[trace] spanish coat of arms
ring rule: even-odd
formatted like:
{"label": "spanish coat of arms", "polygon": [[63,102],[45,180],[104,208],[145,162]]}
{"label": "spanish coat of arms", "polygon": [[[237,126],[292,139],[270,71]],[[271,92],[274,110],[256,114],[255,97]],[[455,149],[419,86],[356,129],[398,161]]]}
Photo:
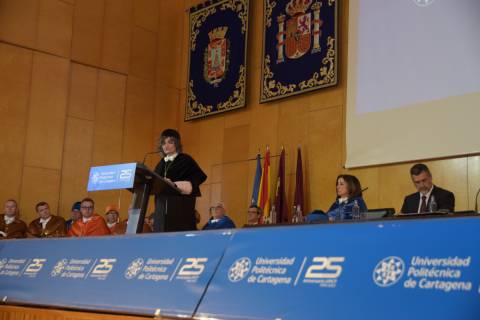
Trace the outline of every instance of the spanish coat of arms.
{"label": "spanish coat of arms", "polygon": [[335,0],[264,0],[264,36],[262,70],[262,78],[260,102],[265,102],[321,88],[335,85],[337,81],[336,59],[337,55],[336,45],[337,23],[337,6]]}

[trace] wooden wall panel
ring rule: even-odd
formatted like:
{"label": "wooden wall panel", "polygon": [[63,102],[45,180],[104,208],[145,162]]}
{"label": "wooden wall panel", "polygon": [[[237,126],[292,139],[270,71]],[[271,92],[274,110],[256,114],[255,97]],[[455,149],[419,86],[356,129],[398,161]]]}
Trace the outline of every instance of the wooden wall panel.
{"label": "wooden wall panel", "polygon": [[227,214],[235,223],[236,227],[241,227],[246,221],[246,214],[249,202],[248,203],[249,195],[247,194],[248,186],[248,180],[247,176],[248,172],[248,164],[244,161],[239,163],[232,163],[224,165],[222,174],[223,178],[221,190],[222,194],[222,198],[221,200],[224,204]]}
{"label": "wooden wall panel", "polygon": [[309,116],[308,109],[310,100],[307,95],[296,100],[286,100],[279,105],[278,136],[278,146],[274,153],[276,154],[280,154],[282,145],[286,151],[286,173],[288,174],[296,171],[296,164],[297,148],[303,146],[308,137],[308,133],[309,127],[305,125],[308,121]]}
{"label": "wooden wall panel", "polygon": [[40,168],[35,168],[26,166],[23,171],[21,195],[20,198],[20,211],[21,219],[25,221],[27,224],[34,219],[38,217],[34,207],[39,201],[45,201],[48,203],[53,214],[57,214],[60,188],[60,171],[56,170]]}
{"label": "wooden wall panel", "polygon": [[65,57],[70,57],[72,35],[73,13],[73,5],[56,0],[40,0],[38,23],[37,49]]}
{"label": "wooden wall panel", "polygon": [[225,129],[224,133],[223,152],[223,160],[224,162],[222,176],[223,180],[222,189],[223,202],[224,202],[229,215],[235,222],[237,226],[241,226],[245,223],[244,219],[249,197],[248,193],[248,163],[245,156],[248,152],[249,142],[249,125],[241,126]]}
{"label": "wooden wall panel", "polygon": [[68,85],[69,71],[69,62],[65,59],[41,53],[35,53],[33,59],[33,66],[31,87],[30,108],[28,123],[26,146],[25,165],[30,166],[47,168],[61,170],[64,128],[66,113]]}
{"label": "wooden wall panel", "polygon": [[457,209],[462,208],[461,210],[468,208],[469,199],[468,198],[468,186],[467,163],[467,157],[461,157],[463,158],[438,160],[426,162],[432,173],[434,184],[449,190],[455,194],[455,206]]}
{"label": "wooden wall panel", "polygon": [[225,150],[225,137],[224,139],[225,132],[217,130],[223,127],[224,123],[224,119],[220,117],[214,117],[201,122],[201,130],[194,132],[193,138],[191,134],[185,136],[185,142],[187,153],[191,154],[196,160],[208,177],[206,183],[210,182],[209,177],[212,176],[212,165],[220,163],[224,163],[230,160],[224,160],[226,155],[228,159],[232,159],[234,155],[227,152],[221,152]]}
{"label": "wooden wall panel", "polygon": [[409,174],[409,170],[412,165],[410,164],[399,164],[394,166],[386,166],[378,168],[379,176],[379,185],[380,187],[378,191],[379,203],[378,207],[394,207],[398,213],[400,210],[404,197],[416,191],[411,181]]}
{"label": "wooden wall panel", "polygon": [[11,43],[30,48],[34,48],[36,43],[38,10],[39,6],[39,0],[0,0],[0,39]]}
{"label": "wooden wall panel", "polygon": [[156,138],[160,134],[163,129],[171,127],[178,128],[180,113],[178,109],[182,108],[182,105],[179,103],[181,94],[185,92],[177,89],[166,86],[157,83],[156,92],[154,122],[155,122],[154,135]]}
{"label": "wooden wall panel", "polygon": [[98,69],[75,63],[71,63],[70,88],[68,110],[68,116],[75,117],[87,120],[95,120],[95,107],[97,95]]}
{"label": "wooden wall panel", "polygon": [[139,26],[145,29],[153,32],[157,32],[158,28],[160,8],[160,0],[134,0],[134,21],[135,25]]}
{"label": "wooden wall panel", "polygon": [[146,80],[130,76],[128,80],[125,116],[123,150],[123,161],[142,161],[145,153],[153,151],[154,147],[152,134],[153,128],[153,120],[155,100],[154,84]]}
{"label": "wooden wall panel", "polygon": [[184,35],[183,7],[176,2],[168,1],[160,1],[160,6],[161,18],[159,22],[158,41],[157,66],[157,75],[159,84],[175,88],[180,88],[186,85],[180,81],[184,81],[182,70],[185,66],[182,63],[182,58],[184,51],[188,51],[188,46],[184,47],[183,41],[179,41]]}
{"label": "wooden wall panel", "polygon": [[[0,308],[0,319],[5,320],[143,320],[147,318],[143,317],[139,317],[123,315],[90,312],[70,311],[54,309],[27,307],[1,305]],[[166,317],[158,317],[157,320],[168,319],[173,319]]]}
{"label": "wooden wall panel", "polygon": [[65,218],[69,217],[71,207],[74,202],[79,201],[87,195],[87,186],[93,147],[93,139],[94,125],[93,121],[86,120],[69,117],[67,119],[64,148],[61,182],[60,199],[59,214],[63,215]]}
{"label": "wooden wall panel", "polygon": [[270,146],[271,150],[277,150],[278,144],[277,146],[278,138],[277,134],[278,126],[278,115],[279,111],[278,104],[273,103],[261,105],[252,109],[252,120],[250,126],[251,133],[249,136],[250,141],[249,146],[250,154],[255,155],[260,148],[263,155],[267,144]]}
{"label": "wooden wall panel", "polygon": [[[125,97],[126,87],[126,77],[116,73],[105,71],[99,71],[97,103],[96,106],[92,161],[92,166],[105,165],[121,163],[122,159],[122,154],[124,130]],[[113,191],[107,191],[95,192],[88,195],[95,199],[95,205],[97,213],[103,214],[106,206],[112,203],[118,203],[121,198],[121,191],[115,190]]]}
{"label": "wooden wall panel", "polygon": [[101,60],[101,55],[103,32],[103,21],[105,4],[103,0],[76,0],[75,5],[73,26],[72,49],[72,60],[95,66],[100,66]]}
{"label": "wooden wall panel", "polygon": [[381,185],[379,179],[379,168],[360,168],[362,169],[348,170],[344,170],[344,172],[342,173],[355,175],[360,181],[362,188],[369,188],[363,193],[363,197],[369,209],[381,208],[388,207],[393,207],[389,201],[383,202],[379,202],[379,196],[381,192]]}
{"label": "wooden wall panel", "polygon": [[187,2],[186,0],[184,10],[182,15],[178,18],[182,20],[183,24],[182,31],[183,29],[183,35],[177,38],[181,40],[181,45],[180,43],[177,45],[182,47],[180,69],[179,68],[180,74],[180,82],[179,84],[181,89],[185,89],[187,86],[188,71],[189,65],[188,66],[189,48],[189,26],[190,28],[189,21],[189,6],[187,6]]}
{"label": "wooden wall panel", "polygon": [[458,208],[463,209],[467,209],[474,210],[476,206],[475,200],[476,194],[480,188],[480,156],[470,156],[467,163],[468,173],[468,200],[469,200],[467,208],[462,208],[457,205]]}
{"label": "wooden wall panel", "polygon": [[263,30],[263,1],[251,1],[250,5],[249,20],[249,29],[247,49],[248,51],[248,62],[252,67],[257,68],[261,68],[262,62],[263,33],[261,30]]}
{"label": "wooden wall panel", "polygon": [[98,85],[98,92],[95,117],[94,142],[92,161],[92,165],[106,165],[120,162],[122,158],[123,132],[126,77],[121,75],[106,71],[100,71]]}
{"label": "wooden wall panel", "polygon": [[209,212],[209,208],[213,205],[210,201],[212,186],[212,184],[204,184],[202,185],[201,185],[200,189],[202,196],[197,198],[196,203],[196,208],[197,210],[200,214],[201,219],[199,223],[197,224],[197,228],[201,230],[203,226],[207,223],[210,217]]}
{"label": "wooden wall panel", "polygon": [[152,81],[155,81],[156,65],[157,37],[157,34],[139,27],[135,26],[132,33],[132,48],[130,62],[130,70],[129,74]]}
{"label": "wooden wall panel", "polygon": [[0,90],[0,126],[3,132],[2,138],[0,140],[0,171],[4,182],[0,184],[0,199],[13,198],[18,199],[20,192],[20,187],[24,156],[28,109],[28,103],[32,62],[32,55],[30,51],[9,45],[0,44]]}
{"label": "wooden wall panel", "polygon": [[335,199],[336,194],[335,185],[337,176],[341,171],[341,148],[342,142],[341,127],[341,108],[337,107],[317,111],[309,113],[308,130],[309,128],[308,147],[303,150],[305,156],[306,166],[305,165],[307,195],[310,199],[308,208],[314,209],[318,208],[326,210]]}
{"label": "wooden wall panel", "polygon": [[105,12],[104,31],[102,55],[101,63],[103,68],[123,73],[127,73],[129,68],[130,50],[130,44],[132,25],[132,14],[133,4],[132,0],[107,0],[105,4]]}

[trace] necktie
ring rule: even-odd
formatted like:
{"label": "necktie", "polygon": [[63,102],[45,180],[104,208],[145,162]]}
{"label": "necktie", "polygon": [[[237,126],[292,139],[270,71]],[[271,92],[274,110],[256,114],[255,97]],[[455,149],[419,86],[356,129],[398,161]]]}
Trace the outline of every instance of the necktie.
{"label": "necktie", "polygon": [[420,213],[422,213],[427,212],[427,208],[426,201],[427,197],[424,195],[422,195],[422,199],[420,209]]}

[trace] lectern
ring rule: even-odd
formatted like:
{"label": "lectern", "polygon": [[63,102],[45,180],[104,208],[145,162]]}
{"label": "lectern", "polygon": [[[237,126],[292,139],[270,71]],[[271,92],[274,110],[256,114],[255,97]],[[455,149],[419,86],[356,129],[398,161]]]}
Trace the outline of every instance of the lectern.
{"label": "lectern", "polygon": [[127,163],[121,164],[95,167],[91,167],[87,191],[93,191],[122,189],[126,189],[132,192],[132,201],[129,210],[129,215],[126,234],[129,234],[142,232],[150,195],[155,195],[156,201],[156,210],[154,220],[155,222],[154,227],[155,231],[170,231],[191,230],[195,230],[195,225],[191,226],[191,221],[196,221],[189,216],[194,215],[195,197],[181,195],[181,191],[176,187],[174,183],[161,177],[142,163]]}
{"label": "lectern", "polygon": [[[128,189],[133,193],[126,234],[133,233],[142,233],[144,221],[148,205],[150,195],[155,195],[156,207],[154,218],[154,231],[170,231],[168,222],[173,219],[175,221],[183,216],[185,206],[191,202],[189,197],[182,196],[179,189],[171,182],[165,179],[153,171],[143,164],[137,162],[136,167],[133,188]],[[167,215],[172,216],[172,219],[167,219]]]}

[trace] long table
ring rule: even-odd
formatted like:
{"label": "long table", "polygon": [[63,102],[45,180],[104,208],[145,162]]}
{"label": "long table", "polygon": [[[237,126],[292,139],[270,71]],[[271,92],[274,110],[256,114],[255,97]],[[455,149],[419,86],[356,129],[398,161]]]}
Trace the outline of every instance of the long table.
{"label": "long table", "polygon": [[5,304],[35,306],[147,316],[213,319],[434,319],[480,319],[480,220],[478,216],[450,216],[412,219],[391,219],[334,224],[300,225],[213,231],[189,232],[76,239],[29,239],[0,241],[0,297]]}

